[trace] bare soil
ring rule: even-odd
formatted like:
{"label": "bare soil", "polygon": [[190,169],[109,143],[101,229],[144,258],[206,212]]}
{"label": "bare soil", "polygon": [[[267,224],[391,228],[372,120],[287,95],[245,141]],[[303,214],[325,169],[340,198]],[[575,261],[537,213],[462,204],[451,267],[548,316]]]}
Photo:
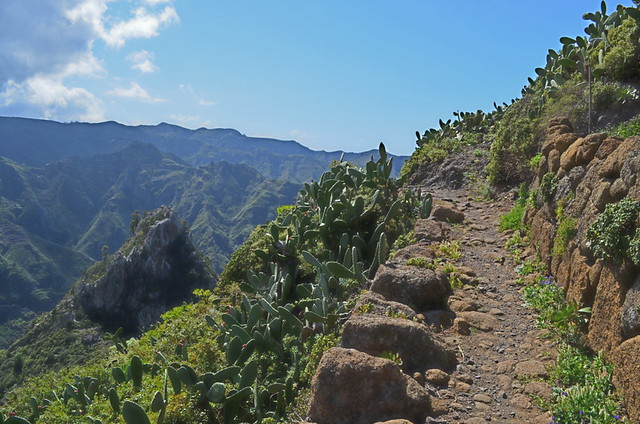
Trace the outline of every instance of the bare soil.
{"label": "bare soil", "polygon": [[436,389],[434,395],[448,407],[448,412],[431,422],[471,424],[488,423],[550,423],[551,417],[540,408],[538,399],[551,398],[551,387],[543,381],[556,356],[555,346],[536,325],[533,313],[521,300],[522,285],[517,283],[513,260],[503,246],[508,236],[498,231],[499,217],[510,209],[513,203],[509,195],[503,195],[498,200],[487,202],[474,199],[474,194],[462,189],[423,187],[438,200],[448,200],[466,215],[464,223],[452,226],[451,240],[460,240],[463,255],[456,265],[470,268],[476,275],[474,283],[455,290],[449,301],[451,310],[471,324],[470,335],[460,334],[459,324],[444,330],[441,334],[448,345],[457,351],[459,365],[451,377],[447,387]]}

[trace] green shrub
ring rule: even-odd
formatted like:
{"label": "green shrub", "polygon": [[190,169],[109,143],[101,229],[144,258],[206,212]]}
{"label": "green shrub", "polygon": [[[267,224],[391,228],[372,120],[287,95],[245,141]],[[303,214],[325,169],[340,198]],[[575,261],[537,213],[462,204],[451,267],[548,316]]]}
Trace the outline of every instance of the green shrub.
{"label": "green shrub", "polygon": [[603,62],[601,66],[607,75],[617,80],[624,81],[636,78],[640,75],[640,47],[638,40],[640,33],[640,28],[635,20],[631,18],[627,18],[620,26],[611,29],[606,37],[612,48],[604,55]]}
{"label": "green shrub", "polygon": [[566,216],[564,212],[564,202],[561,201],[556,209],[556,214],[557,224],[556,233],[552,250],[552,254],[556,256],[561,256],[564,252],[566,247],[571,239],[573,239],[577,233],[577,219],[572,217]]}
{"label": "green shrub", "polygon": [[522,221],[526,207],[525,205],[520,203],[516,203],[512,209],[508,212],[500,217],[499,229],[500,231],[515,230],[522,229]]}
{"label": "green shrub", "polygon": [[400,173],[400,179],[404,178],[414,172],[421,164],[437,162],[446,158],[449,154],[461,151],[464,147],[476,144],[481,140],[481,135],[474,133],[462,133],[461,137],[451,136],[444,137],[438,136],[432,140],[423,144],[417,148],[408,160],[404,164]]}
{"label": "green shrub", "polygon": [[413,257],[415,258],[411,258],[406,261],[406,265],[411,266],[419,267],[421,268],[434,270],[436,269],[438,264],[434,261],[425,257]]}
{"label": "green shrub", "polygon": [[573,371],[577,375],[570,378],[576,383],[567,388],[558,388],[554,390],[553,423],[566,424],[600,423],[604,424],[626,422],[621,420],[620,411],[620,401],[615,394],[612,382],[612,366],[605,364],[601,354],[592,359],[579,352],[574,352],[575,356],[568,359],[570,367],[563,371],[565,375]]}
{"label": "green shrub", "polygon": [[537,153],[537,140],[536,133],[538,122],[537,118],[532,119],[529,115],[534,101],[533,95],[524,97],[507,108],[502,118],[494,129],[494,140],[490,149],[490,161],[487,167],[488,180],[494,185],[524,181],[532,174],[529,165],[529,159]]}
{"label": "green shrub", "polygon": [[553,198],[557,189],[558,182],[559,180],[557,176],[553,173],[549,172],[544,175],[541,182],[540,187],[540,193],[545,201],[551,201]]}
{"label": "green shrub", "polygon": [[609,131],[610,135],[615,135],[624,138],[640,135],[640,114],[634,118],[626,122],[620,124]]}
{"label": "green shrub", "polygon": [[620,262],[628,252],[629,248],[633,245],[633,257],[637,256],[637,243],[633,242],[636,231],[636,222],[640,208],[640,203],[633,199],[627,197],[616,203],[608,204],[605,210],[587,230],[587,244],[591,249],[596,257],[617,262]]}

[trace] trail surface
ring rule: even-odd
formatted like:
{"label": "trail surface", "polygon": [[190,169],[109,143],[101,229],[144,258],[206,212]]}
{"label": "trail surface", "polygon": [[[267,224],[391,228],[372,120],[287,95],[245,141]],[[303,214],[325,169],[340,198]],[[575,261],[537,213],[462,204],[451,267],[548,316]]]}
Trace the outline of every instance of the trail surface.
{"label": "trail surface", "polygon": [[455,346],[460,364],[450,378],[448,387],[437,390],[436,395],[448,405],[448,412],[432,422],[474,424],[489,423],[550,423],[551,417],[537,406],[534,398],[548,399],[551,395],[551,387],[542,381],[556,355],[553,343],[544,338],[544,333],[536,327],[534,314],[521,300],[522,285],[518,284],[513,262],[504,246],[507,237],[498,231],[499,217],[512,206],[512,201],[505,199],[489,202],[475,200],[464,190],[430,190],[437,201],[449,201],[465,214],[465,223],[453,226],[450,240],[460,240],[463,255],[456,265],[474,275],[474,283],[455,290],[449,301],[452,310],[471,325],[469,335],[464,335],[457,325],[444,330],[442,335],[449,346]]}

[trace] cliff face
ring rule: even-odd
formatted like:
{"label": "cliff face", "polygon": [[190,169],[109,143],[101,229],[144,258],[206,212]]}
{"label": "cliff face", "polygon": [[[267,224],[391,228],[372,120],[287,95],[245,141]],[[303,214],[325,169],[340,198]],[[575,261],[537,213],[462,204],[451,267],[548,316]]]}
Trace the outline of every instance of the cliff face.
{"label": "cliff face", "polygon": [[91,320],[100,324],[109,331],[123,326],[125,333],[132,334],[149,327],[158,320],[163,312],[191,298],[194,288],[213,288],[213,276],[202,261],[191,240],[186,226],[169,207],[163,207],[152,212],[139,223],[134,236],[109,259],[105,274],[94,281],[82,281],[73,294],[78,304]]}
{"label": "cliff face", "polygon": [[156,323],[164,312],[175,306],[193,299],[193,290],[199,288],[210,289],[214,287],[215,279],[193,244],[186,226],[170,207],[162,207],[146,214],[139,222],[132,237],[114,254],[108,256],[88,269],[82,278],[54,309],[36,318],[28,331],[5,351],[0,351],[0,397],[9,388],[23,379],[23,375],[14,373],[11,368],[17,358],[23,360],[30,377],[65,366],[84,364],[106,354],[105,331],[113,332],[122,326],[125,336],[134,336]]}
{"label": "cliff face", "polygon": [[[640,137],[630,137],[625,140],[600,134],[593,134],[583,137],[576,136],[568,120],[556,119],[550,122],[547,137],[542,149],[543,156],[533,187],[538,189],[537,207],[526,214],[525,219],[531,226],[532,243],[550,268],[556,280],[563,285],[569,300],[593,308],[588,328],[587,343],[594,351],[602,351],[615,366],[614,382],[623,393],[629,414],[633,422],[640,422],[640,383],[636,378],[640,373],[640,365],[637,360],[640,356],[640,279],[638,267],[626,256],[617,261],[597,258],[587,239],[587,230],[605,210],[607,205],[618,202],[626,197],[640,201],[640,183],[637,179],[640,169]],[[632,233],[639,224],[635,222],[626,229]],[[572,238],[567,237],[567,228],[571,229]],[[574,223],[566,225],[569,219]]]}

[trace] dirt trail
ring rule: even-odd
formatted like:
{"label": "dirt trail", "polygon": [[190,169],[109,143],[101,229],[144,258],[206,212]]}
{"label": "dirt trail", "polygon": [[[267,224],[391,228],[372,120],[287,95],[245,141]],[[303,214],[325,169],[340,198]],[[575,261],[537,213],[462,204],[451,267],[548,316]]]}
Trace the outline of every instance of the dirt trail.
{"label": "dirt trail", "polygon": [[457,262],[457,266],[470,268],[475,275],[475,283],[456,290],[450,300],[450,306],[457,316],[471,324],[470,334],[466,335],[457,324],[441,333],[449,346],[455,346],[460,364],[451,376],[448,387],[437,390],[434,394],[448,405],[448,412],[431,422],[474,424],[485,423],[549,423],[552,419],[532,401],[532,396],[551,397],[551,387],[541,381],[555,357],[554,345],[536,327],[533,312],[522,303],[520,291],[522,287],[515,282],[517,276],[510,255],[503,247],[507,237],[498,231],[499,217],[512,206],[512,201],[505,199],[492,202],[475,201],[465,190],[429,190],[436,200],[448,200],[465,214],[465,223],[453,226],[450,240],[460,240],[463,257]]}

